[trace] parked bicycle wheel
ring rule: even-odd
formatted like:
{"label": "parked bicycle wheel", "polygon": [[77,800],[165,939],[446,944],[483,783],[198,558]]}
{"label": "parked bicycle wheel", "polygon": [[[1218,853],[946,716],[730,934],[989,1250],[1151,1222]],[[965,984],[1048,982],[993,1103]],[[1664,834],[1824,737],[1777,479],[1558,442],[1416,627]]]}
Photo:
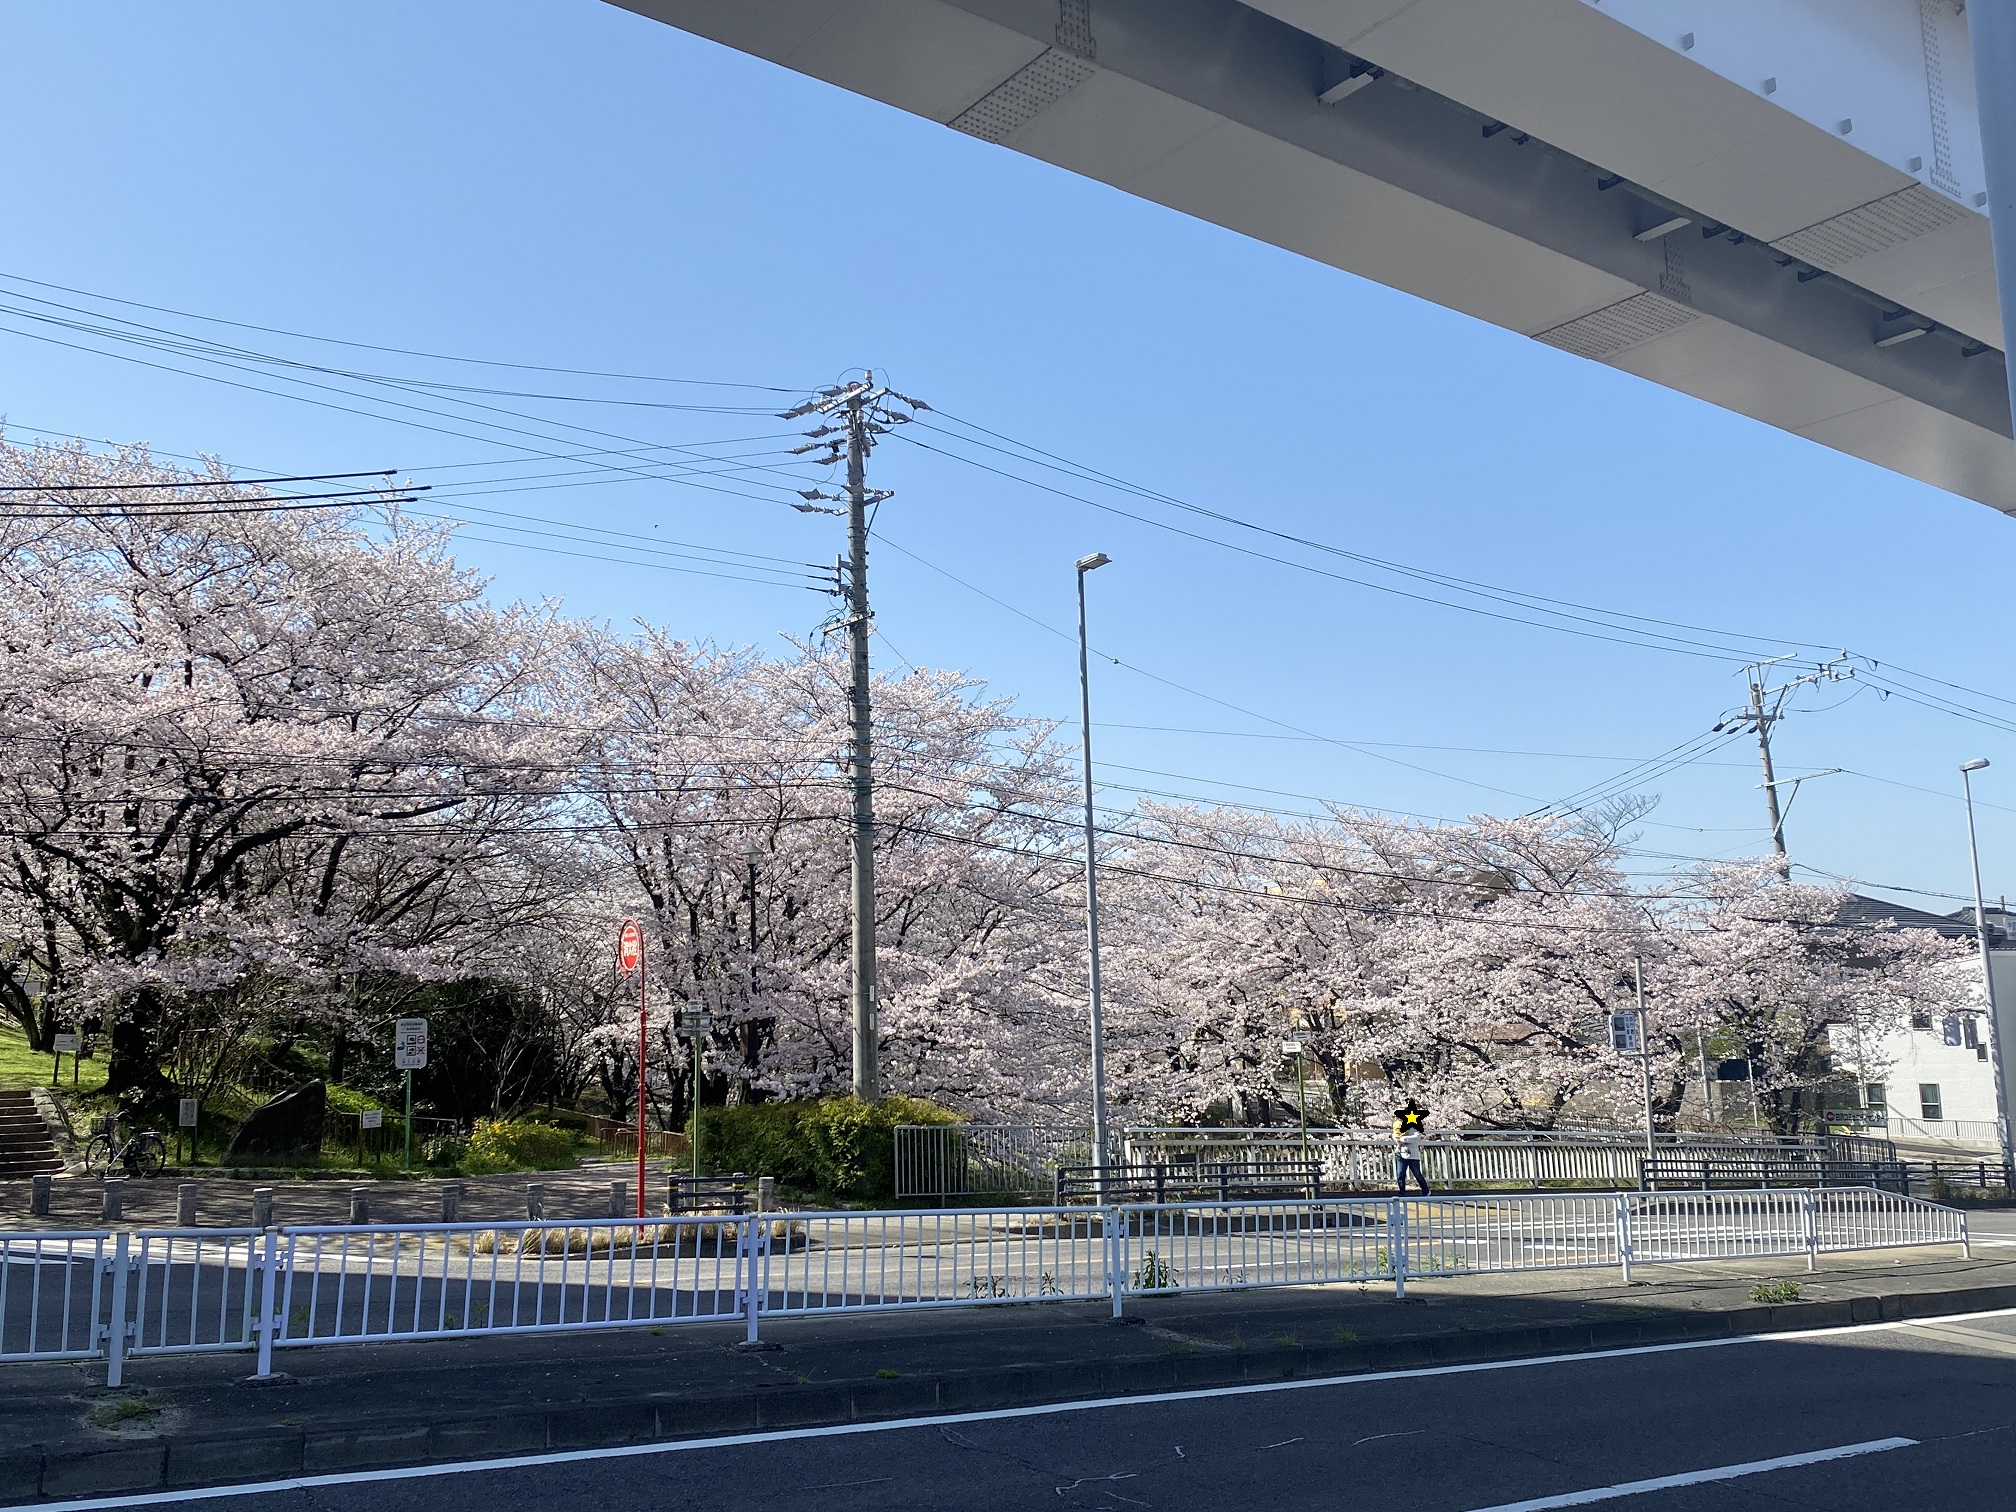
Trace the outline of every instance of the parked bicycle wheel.
{"label": "parked bicycle wheel", "polygon": [[108,1173],[112,1164],[114,1146],[109,1135],[100,1134],[92,1137],[85,1146],[85,1163],[87,1171],[96,1174]]}
{"label": "parked bicycle wheel", "polygon": [[165,1166],[165,1142],[157,1132],[144,1131],[134,1136],[123,1151],[127,1171],[145,1178],[157,1175]]}

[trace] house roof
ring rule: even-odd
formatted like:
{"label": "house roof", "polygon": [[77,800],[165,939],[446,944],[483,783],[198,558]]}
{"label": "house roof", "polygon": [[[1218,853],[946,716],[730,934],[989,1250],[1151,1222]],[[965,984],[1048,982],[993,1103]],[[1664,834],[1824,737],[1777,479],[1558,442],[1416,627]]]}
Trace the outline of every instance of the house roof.
{"label": "house roof", "polygon": [[[1836,922],[1861,928],[1882,929],[1929,929],[1947,938],[1971,938],[1975,932],[1974,910],[1969,906],[1946,914],[1938,914],[1858,894],[1851,894],[1836,912]],[[1985,912],[1990,949],[2016,949],[2016,915],[2001,908],[1987,908]]]}

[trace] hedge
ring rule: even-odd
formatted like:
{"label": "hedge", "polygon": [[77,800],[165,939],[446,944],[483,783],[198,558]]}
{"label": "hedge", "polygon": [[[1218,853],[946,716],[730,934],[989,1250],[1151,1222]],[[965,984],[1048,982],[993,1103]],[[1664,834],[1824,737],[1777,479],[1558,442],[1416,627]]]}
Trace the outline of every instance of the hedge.
{"label": "hedge", "polygon": [[478,1119],[461,1158],[462,1169],[474,1174],[520,1169],[557,1169],[575,1165],[575,1134],[569,1130],[534,1121]]}
{"label": "hedge", "polygon": [[894,1128],[906,1124],[946,1124],[960,1121],[957,1116],[928,1101],[894,1095],[873,1103],[849,1097],[704,1108],[701,1115],[701,1157],[713,1170],[772,1176],[786,1184],[836,1197],[886,1198],[894,1195]]}

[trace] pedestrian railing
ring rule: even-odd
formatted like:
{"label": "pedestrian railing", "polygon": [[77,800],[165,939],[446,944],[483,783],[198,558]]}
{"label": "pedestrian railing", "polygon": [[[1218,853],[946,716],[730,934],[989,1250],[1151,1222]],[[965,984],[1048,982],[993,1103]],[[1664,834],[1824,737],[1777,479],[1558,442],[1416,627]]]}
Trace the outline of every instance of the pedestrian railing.
{"label": "pedestrian railing", "polygon": [[1070,1300],[1107,1302],[1118,1316],[1129,1297],[1234,1288],[1350,1282],[1390,1284],[1403,1296],[1410,1279],[1540,1270],[1639,1264],[1804,1255],[1810,1269],[1821,1253],[1969,1242],[1963,1213],[1889,1191],[1832,1189],[1110,1203],[1106,1205],[666,1217],[601,1221],[328,1226],[130,1233],[0,1234],[0,1360],[106,1359],[108,1384],[119,1385],[131,1356],[237,1350],[255,1353],[263,1377],[284,1350],[405,1340],[735,1322],[756,1342],[762,1317]]}
{"label": "pedestrian railing", "polygon": [[1083,1129],[1028,1125],[951,1124],[898,1126],[893,1130],[894,1194],[900,1198],[946,1199],[965,1196],[1023,1196],[1040,1199],[1052,1194],[1054,1171],[1061,1165],[1082,1165],[1091,1162],[1090,1134]]}
{"label": "pedestrian railing", "polygon": [[1320,1162],[1283,1161],[1271,1164],[1246,1163],[1214,1165],[1195,1164],[1110,1167],[1102,1171],[1092,1166],[1059,1166],[1053,1181],[1053,1200],[1056,1204],[1154,1202],[1300,1197],[1315,1200],[1324,1196],[1324,1168]]}
{"label": "pedestrian railing", "polygon": [[0,1361],[91,1357],[102,1352],[101,1320],[105,1315],[107,1234],[101,1233],[45,1232],[0,1234]]}
{"label": "pedestrian railing", "polygon": [[1806,1160],[1788,1161],[1729,1154],[1640,1157],[1638,1184],[1641,1190],[1677,1188],[1870,1187],[1908,1195],[1909,1189],[1906,1164],[1893,1161]]}
{"label": "pedestrian railing", "polygon": [[[1423,1144],[1424,1175],[1432,1187],[1472,1190],[1634,1186],[1648,1150],[1642,1135],[1600,1131],[1434,1131]],[[1390,1187],[1394,1177],[1394,1140],[1365,1130],[1270,1128],[1218,1129],[1138,1128],[1126,1130],[1123,1163],[1140,1166],[1264,1167],[1289,1160],[1322,1162],[1325,1187],[1338,1191],[1364,1191]],[[1653,1145],[1657,1158],[1700,1158],[1735,1155],[1786,1163],[1829,1160],[1829,1145],[1823,1137],[1687,1134],[1658,1134]]]}

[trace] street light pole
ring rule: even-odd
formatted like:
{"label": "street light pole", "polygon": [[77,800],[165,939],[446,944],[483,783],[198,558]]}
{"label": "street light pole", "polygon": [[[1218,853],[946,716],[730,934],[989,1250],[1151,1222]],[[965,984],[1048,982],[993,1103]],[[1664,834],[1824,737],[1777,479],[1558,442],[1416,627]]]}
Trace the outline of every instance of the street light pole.
{"label": "street light pole", "polygon": [[1997,1118],[1998,1140],[2005,1179],[2012,1169],[2012,1151],[2010,1117],[2007,1100],[2004,1038],[1997,1011],[1991,954],[1986,924],[1971,788],[1971,774],[1991,765],[1986,758],[1976,758],[1961,764],[1959,769],[1962,776],[1976,909],[1976,927],[1992,1053],[1991,1059]]}
{"label": "street light pole", "polygon": [[1649,1028],[1645,1005],[1642,956],[1634,959],[1634,980],[1643,1098],[1645,1139],[1648,1159],[1656,1158],[1652,1096],[1649,1042]]}
{"label": "street light pole", "polygon": [[1103,553],[1094,553],[1076,560],[1081,706],[1085,861],[1088,956],[1089,1015],[1093,1110],[1092,1160],[1096,1188],[1102,1201],[1106,1195],[1108,1158],[1108,1120],[1106,1096],[1101,969],[1098,930],[1093,762],[1089,694],[1089,656],[1087,630],[1085,575],[1109,563],[1111,559]]}

